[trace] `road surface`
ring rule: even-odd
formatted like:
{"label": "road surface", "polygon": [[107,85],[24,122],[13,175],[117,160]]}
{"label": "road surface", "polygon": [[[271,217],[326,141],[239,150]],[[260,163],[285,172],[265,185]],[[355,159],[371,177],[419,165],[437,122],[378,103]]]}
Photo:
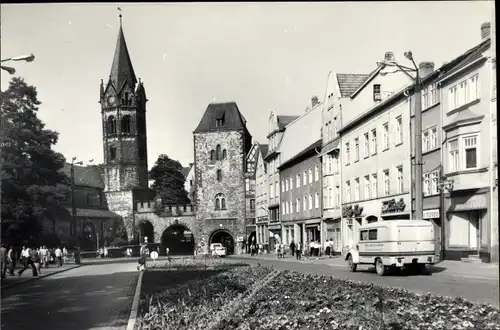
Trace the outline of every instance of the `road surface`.
{"label": "road surface", "polygon": [[124,329],[127,324],[138,275],[136,264],[130,263],[118,264],[89,265],[81,267],[14,287],[2,293],[1,308],[1,330],[38,330],[42,328],[49,329],[90,330],[113,330]]}
{"label": "road surface", "polygon": [[240,257],[235,255],[228,258],[251,264],[273,265],[276,269],[283,270],[290,270],[319,275],[329,275],[338,278],[348,279],[358,281],[371,282],[380,285],[403,288],[413,292],[426,294],[431,293],[442,296],[461,297],[475,302],[491,304],[499,308],[499,286],[498,271],[494,272],[490,272],[486,275],[482,275],[480,271],[475,274],[467,274],[458,270],[446,270],[436,265],[432,275],[400,275],[394,274],[382,277],[375,274],[373,267],[363,266],[358,266],[358,271],[354,273],[349,272],[345,263],[328,264],[310,261],[306,262],[298,262],[291,258],[284,261],[271,258],[250,258]]}

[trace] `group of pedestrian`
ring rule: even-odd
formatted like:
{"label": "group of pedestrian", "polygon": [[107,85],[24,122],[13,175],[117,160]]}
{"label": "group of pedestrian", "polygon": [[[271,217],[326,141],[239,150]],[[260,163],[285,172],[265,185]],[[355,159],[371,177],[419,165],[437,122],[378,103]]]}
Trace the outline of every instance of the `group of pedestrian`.
{"label": "group of pedestrian", "polygon": [[68,253],[66,247],[60,248],[50,249],[45,246],[38,247],[33,247],[31,248],[23,245],[21,251],[16,251],[15,247],[2,244],[0,249],[1,273],[2,282],[6,277],[6,275],[14,276],[17,263],[19,262],[23,267],[17,272],[19,277],[29,268],[31,268],[33,276],[37,276],[42,273],[42,268],[48,268],[50,263],[55,263],[58,267],[62,267],[63,263],[66,261]]}
{"label": "group of pedestrian", "polygon": [[106,246],[104,247],[102,247],[98,250],[97,255],[98,253],[97,257],[100,258],[107,258],[108,256],[109,250],[108,252],[108,247]]}

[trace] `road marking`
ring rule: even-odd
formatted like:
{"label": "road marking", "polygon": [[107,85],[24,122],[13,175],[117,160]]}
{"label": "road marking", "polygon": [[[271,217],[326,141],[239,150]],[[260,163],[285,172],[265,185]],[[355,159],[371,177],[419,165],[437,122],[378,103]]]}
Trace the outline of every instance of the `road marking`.
{"label": "road marking", "polygon": [[142,284],[142,279],[144,272],[140,272],[138,279],[134,296],[131,309],[129,318],[126,330],[134,330],[135,325],[137,316],[140,297]]}

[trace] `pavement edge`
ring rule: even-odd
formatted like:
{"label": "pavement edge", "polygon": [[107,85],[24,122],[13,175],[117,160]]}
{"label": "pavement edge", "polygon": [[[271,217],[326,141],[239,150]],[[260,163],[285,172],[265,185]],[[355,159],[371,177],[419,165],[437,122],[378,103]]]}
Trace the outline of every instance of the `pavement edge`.
{"label": "pavement edge", "polygon": [[43,278],[62,273],[71,270],[84,266],[85,265],[75,265],[58,271],[56,271],[49,273],[40,275],[35,277],[29,278],[23,281],[20,281],[9,284],[4,285],[1,289],[3,291],[11,288],[16,287],[29,282],[42,279]]}
{"label": "pavement edge", "polygon": [[142,280],[144,272],[140,272],[138,278],[134,295],[131,308],[130,314],[126,330],[134,330],[135,325],[137,317],[141,291],[142,285]]}

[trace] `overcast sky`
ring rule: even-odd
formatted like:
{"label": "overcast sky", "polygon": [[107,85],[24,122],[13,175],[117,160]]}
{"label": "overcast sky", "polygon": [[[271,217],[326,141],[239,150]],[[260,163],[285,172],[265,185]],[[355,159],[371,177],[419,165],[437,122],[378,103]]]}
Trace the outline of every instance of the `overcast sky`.
{"label": "overcast sky", "polygon": [[[302,114],[313,95],[324,97],[327,74],[329,70],[341,73],[369,73],[386,51],[392,50],[403,61],[403,51],[411,49],[417,61],[434,61],[438,67],[480,42],[480,24],[491,20],[491,3],[487,1],[447,2],[424,2],[292,3],[217,3],[95,4],[30,4],[1,6],[1,58],[34,52],[36,59],[33,63],[15,63],[16,74],[37,87],[42,104],[39,115],[49,128],[60,132],[60,137],[56,149],[68,159],[75,156],[83,160],[93,157],[98,164],[103,160],[99,87],[101,79],[108,80],[119,26],[117,6],[122,7],[124,33],[136,74],[144,83],[149,101],[147,111],[148,155],[149,167],[153,165],[159,154],[164,153],[186,165],[193,160],[193,132],[210,102],[236,101],[248,123],[248,127],[255,140],[266,143],[268,113],[273,110],[279,114]],[[11,77],[3,70],[1,76],[2,90],[6,89]]]}

